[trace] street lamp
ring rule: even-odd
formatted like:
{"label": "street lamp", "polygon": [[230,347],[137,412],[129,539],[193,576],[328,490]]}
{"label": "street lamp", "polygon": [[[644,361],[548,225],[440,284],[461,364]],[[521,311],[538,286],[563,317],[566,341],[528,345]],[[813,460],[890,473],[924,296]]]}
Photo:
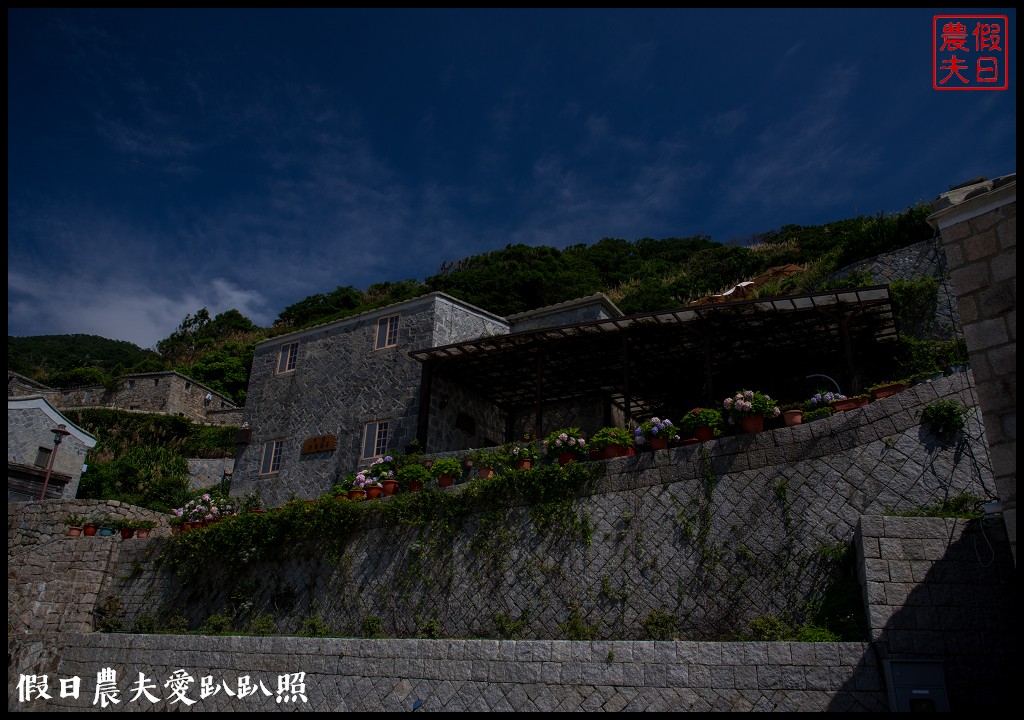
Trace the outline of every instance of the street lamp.
{"label": "street lamp", "polygon": [[71,434],[66,428],[66,424],[59,424],[58,427],[51,430],[54,436],[54,448],[50,455],[45,472],[40,500],[44,500],[47,487],[51,474],[58,448],[65,436]]}

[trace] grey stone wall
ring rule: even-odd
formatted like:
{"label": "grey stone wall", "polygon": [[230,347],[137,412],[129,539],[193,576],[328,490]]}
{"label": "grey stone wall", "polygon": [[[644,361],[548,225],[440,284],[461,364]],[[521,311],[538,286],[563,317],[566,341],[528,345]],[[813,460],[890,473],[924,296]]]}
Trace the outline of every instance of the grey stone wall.
{"label": "grey stone wall", "polygon": [[941,240],[936,238],[924,241],[844,267],[827,279],[844,278],[858,272],[868,272],[876,284],[890,284],[897,280],[914,280],[924,277],[933,277],[940,282],[934,300],[935,315],[920,327],[899,328],[901,332],[910,334],[916,337],[947,340],[959,337],[961,333],[959,312],[952,286],[945,255],[942,250]]}
{"label": "grey stone wall", "polygon": [[426,451],[432,453],[457,451],[499,444],[505,442],[506,416],[498,407],[457,383],[443,377],[437,377],[432,381],[430,419]]}
{"label": "grey stone wall", "polygon": [[134,538],[124,542],[118,533],[112,536],[69,537],[64,518],[73,513],[90,518],[106,516],[112,519],[145,519],[159,522],[150,537],[169,537],[168,516],[115,501],[81,500],[49,500],[8,504],[8,633],[28,633],[91,632],[94,628],[94,610],[102,598],[103,586],[113,580],[109,574],[122,548],[133,543],[146,547],[150,541]]}
{"label": "grey stone wall", "polygon": [[943,444],[918,424],[922,406],[940,396],[972,404],[968,374],[962,373],[815,423],[604,462],[606,474],[576,500],[569,516],[542,525],[531,508],[523,507],[470,516],[455,527],[374,526],[350,539],[340,557],[331,562],[314,546],[291,549],[285,561],[253,556],[246,565],[208,569],[199,583],[183,586],[157,567],[134,575],[130,571],[138,557],[122,554],[116,572],[128,626],[156,607],[183,614],[193,628],[228,606],[242,587],[251,616],[271,613],[280,632],[296,632],[314,614],[334,632],[359,635],[368,616],[377,617],[386,636],[416,636],[429,624],[448,637],[501,637],[503,627],[516,624],[527,638],[564,639],[568,622],[586,625],[598,639],[646,638],[652,614],[661,615],[682,638],[713,639],[743,631],[750,620],[764,614],[800,621],[805,604],[820,593],[835,545],[849,543],[861,515],[919,508],[965,492],[984,498],[993,490],[978,418],[972,416],[961,446]]}
{"label": "grey stone wall", "polygon": [[1016,262],[1015,250],[1016,229],[1015,178],[995,189],[991,183],[970,191],[975,195],[964,200],[961,205],[937,213],[929,219],[941,229],[943,245],[950,267],[973,373],[977,380],[981,408],[985,414],[987,439],[991,449],[998,494],[1003,504],[1003,515],[1016,556]]}
{"label": "grey stone wall", "polygon": [[[105,711],[242,711],[493,712],[746,711],[804,712],[886,711],[886,700],[869,650],[864,643],[744,643],[443,640],[370,640],[327,638],[86,635],[67,634],[54,643],[52,637],[18,638],[14,654],[36,661],[30,667],[49,676],[50,688],[59,688],[59,679],[77,676],[82,680],[81,697],[20,702],[16,688],[9,679],[9,710],[61,710],[94,709],[97,672],[108,667],[115,671],[120,703],[106,707]],[[191,678],[183,695],[195,704],[188,706],[163,685],[180,668]],[[301,673],[303,698],[279,693],[278,677]],[[142,672],[154,686],[155,702],[143,696],[133,701],[130,687]],[[238,698],[238,680],[245,675],[259,689],[254,695]],[[205,676],[220,691],[203,699],[200,685]]]}
{"label": "grey stone wall", "polygon": [[194,490],[212,487],[220,484],[227,473],[229,481],[233,470],[234,458],[213,459],[193,458],[188,460],[188,468],[190,479],[190,487]]}
{"label": "grey stone wall", "polygon": [[[176,372],[158,372],[132,375],[123,380],[116,391],[111,392],[102,386],[86,386],[61,390],[36,390],[21,394],[40,394],[59,410],[88,407],[101,407],[143,412],[182,415],[195,422],[225,425],[236,424],[240,409],[226,397]],[[21,382],[13,388],[20,393],[28,387]]]}
{"label": "grey stone wall", "polygon": [[463,304],[454,302],[445,296],[436,296],[434,314],[435,325],[432,346],[441,346],[487,336],[505,334],[509,333],[509,325],[500,318],[480,310],[470,308]]}
{"label": "grey stone wall", "polygon": [[605,399],[597,395],[560,402],[551,402],[543,404],[542,426],[537,428],[535,408],[527,406],[518,408],[514,416],[514,439],[526,436],[536,437],[542,440],[554,430],[567,427],[578,427],[587,438],[604,426]]}
{"label": "grey stone wall", "polygon": [[941,661],[952,708],[1004,707],[1016,682],[1018,649],[1016,643],[1016,571],[1004,522],[994,517],[978,520],[889,517],[863,517],[857,531],[858,577],[865,594],[871,638],[883,659]]}

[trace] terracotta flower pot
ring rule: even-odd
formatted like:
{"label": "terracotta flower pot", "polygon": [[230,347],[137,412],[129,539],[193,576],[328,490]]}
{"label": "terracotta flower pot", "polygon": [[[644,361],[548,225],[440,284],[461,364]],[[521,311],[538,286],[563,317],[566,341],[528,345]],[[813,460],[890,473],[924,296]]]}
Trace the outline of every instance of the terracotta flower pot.
{"label": "terracotta flower pot", "polygon": [[86,536],[95,536],[98,530],[98,526],[91,524],[86,524],[83,528],[83,534]]}
{"label": "terracotta flower pot", "polygon": [[385,496],[389,496],[394,495],[398,488],[399,483],[395,480],[385,480],[381,482],[383,487],[383,492]]}
{"label": "terracotta flower pot", "polygon": [[745,433],[758,433],[763,431],[764,427],[764,415],[748,415],[741,418],[741,425]]}
{"label": "terracotta flower pot", "polygon": [[479,477],[485,479],[490,478],[494,476],[494,469],[490,467],[483,467],[478,468],[478,473]]}
{"label": "terracotta flower pot", "polygon": [[367,499],[375,499],[381,497],[383,493],[383,485],[371,485],[366,488],[366,495]]}
{"label": "terracotta flower pot", "polygon": [[122,527],[120,530],[120,534],[123,540],[129,539],[133,537],[135,532],[134,528]]}
{"label": "terracotta flower pot", "polygon": [[450,475],[445,474],[439,476],[437,480],[440,487],[451,487],[454,483],[454,477]]}
{"label": "terracotta flower pot", "polygon": [[69,536],[74,537],[81,536],[84,528],[77,526],[70,526],[68,534]]}
{"label": "terracotta flower pot", "polygon": [[893,383],[888,385],[873,389],[870,391],[873,399],[881,399],[901,392],[909,387],[906,383]]}
{"label": "terracotta flower pot", "polygon": [[136,537],[140,539],[148,539],[151,533],[151,529],[147,528],[141,528],[137,530]]}
{"label": "terracotta flower pot", "polygon": [[523,460],[519,460],[515,461],[515,469],[531,469],[532,465],[532,460],[528,459]]}
{"label": "terracotta flower pot", "polygon": [[409,480],[408,483],[408,490],[411,492],[418,492],[422,490],[423,484],[421,481],[415,480],[417,481]]}
{"label": "terracotta flower pot", "polygon": [[830,404],[836,412],[841,412],[856,409],[867,405],[869,401],[865,396],[860,398],[850,398],[843,400],[834,401]]}
{"label": "terracotta flower pot", "polygon": [[650,447],[652,451],[662,450],[668,448],[668,439],[655,437],[649,440]]}
{"label": "terracotta flower pot", "polygon": [[557,457],[557,461],[559,465],[565,465],[575,460],[575,453],[570,451],[561,453]]}
{"label": "terracotta flower pot", "polygon": [[356,500],[365,499],[366,495],[366,490],[362,488],[353,488],[348,491],[347,496],[349,500]]}
{"label": "terracotta flower pot", "polygon": [[709,426],[700,426],[695,429],[694,432],[695,439],[700,442],[712,441],[715,437],[713,428]]}
{"label": "terracotta flower pot", "polygon": [[783,419],[786,426],[792,426],[802,424],[802,419],[803,411],[795,409],[793,410],[788,410],[783,412]]}

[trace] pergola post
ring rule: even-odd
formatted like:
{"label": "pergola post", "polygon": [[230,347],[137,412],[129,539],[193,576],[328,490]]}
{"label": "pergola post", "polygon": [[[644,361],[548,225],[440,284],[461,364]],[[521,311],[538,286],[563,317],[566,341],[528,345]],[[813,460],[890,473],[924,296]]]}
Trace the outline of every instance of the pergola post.
{"label": "pergola post", "polygon": [[427,360],[422,363],[416,436],[422,449],[426,452],[428,438],[430,409],[430,404],[433,368],[433,361]]}

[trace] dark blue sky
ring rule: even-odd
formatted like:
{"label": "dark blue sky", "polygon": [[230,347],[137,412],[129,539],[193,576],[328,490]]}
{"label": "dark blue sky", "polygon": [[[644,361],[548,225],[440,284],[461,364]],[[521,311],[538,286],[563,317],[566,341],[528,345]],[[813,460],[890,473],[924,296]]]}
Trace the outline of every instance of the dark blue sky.
{"label": "dark blue sky", "polygon": [[971,178],[1016,172],[1015,10],[969,10],[1009,16],[1009,90],[941,93],[932,88],[932,17],[950,10],[154,10],[8,10],[9,335],[90,333],[151,347],[191,312],[236,309],[265,326],[287,306],[316,292],[434,274],[441,263],[517,243],[563,246],[614,237],[630,240],[707,234],[719,242],[736,242],[786,224],[818,224],[860,215],[900,211]]}

